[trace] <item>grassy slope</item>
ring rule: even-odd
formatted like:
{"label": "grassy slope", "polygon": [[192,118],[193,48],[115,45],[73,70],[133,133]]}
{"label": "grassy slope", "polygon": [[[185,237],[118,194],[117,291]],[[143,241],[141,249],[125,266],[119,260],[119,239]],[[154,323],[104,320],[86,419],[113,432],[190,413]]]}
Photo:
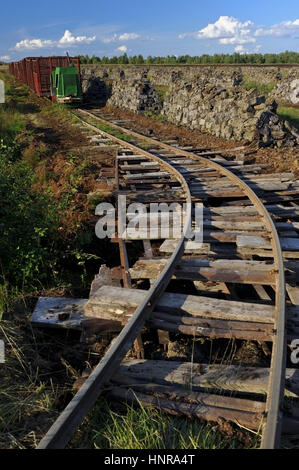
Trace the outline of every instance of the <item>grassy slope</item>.
{"label": "grassy slope", "polygon": [[[72,145],[79,145],[78,129],[71,127],[72,119],[63,107],[56,106],[39,99],[9,76],[0,74],[6,85],[6,104],[0,106],[0,315],[0,337],[5,343],[5,364],[0,364],[0,448],[15,448],[34,447],[39,440],[65,406],[72,395],[71,386],[85,361],[89,359],[89,354],[80,343],[78,334],[33,330],[30,324],[30,316],[39,295],[70,296],[86,297],[90,283],[100,263],[99,258],[106,247],[101,247],[97,239],[92,243],[93,235],[86,223],[93,215],[93,209],[89,210],[86,193],[93,188],[94,173],[99,171],[99,164],[68,150]],[[65,134],[69,137],[70,142],[65,142]]]}

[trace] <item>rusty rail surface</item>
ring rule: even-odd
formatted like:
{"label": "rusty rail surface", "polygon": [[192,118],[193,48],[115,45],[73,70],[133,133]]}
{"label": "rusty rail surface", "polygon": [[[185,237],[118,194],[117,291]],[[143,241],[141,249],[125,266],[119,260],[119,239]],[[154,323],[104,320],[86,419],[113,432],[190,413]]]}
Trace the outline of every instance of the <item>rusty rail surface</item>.
{"label": "rusty rail surface", "polygon": [[[188,228],[191,222],[191,196],[187,181],[174,167],[161,158],[134,145],[105,132],[90,124],[80,117],[81,122],[87,127],[125,147],[141,154],[165,167],[181,184],[186,194],[187,214],[183,234],[167,264],[158,278],[147,294],[145,299],[139,307],[113,343],[104,357],[82,387],[56,421],[39,444],[37,449],[54,448],[62,448],[66,446],[76,429],[95,402],[107,384],[141,330],[146,321],[150,316],[166,288],[183,253]],[[266,419],[263,425],[262,440],[261,448],[279,448],[282,420],[282,405],[285,380],[286,356],[285,311],[285,285],[283,260],[280,243],[276,229],[271,217],[262,202],[250,187],[231,171],[217,163],[195,154],[172,146],[119,126],[84,110],[78,110],[83,114],[139,139],[166,150],[178,152],[182,156],[198,161],[206,167],[215,169],[221,174],[227,177],[241,188],[262,217],[270,235],[275,269],[275,320],[274,327],[276,331],[273,341],[270,376],[266,407]]]}

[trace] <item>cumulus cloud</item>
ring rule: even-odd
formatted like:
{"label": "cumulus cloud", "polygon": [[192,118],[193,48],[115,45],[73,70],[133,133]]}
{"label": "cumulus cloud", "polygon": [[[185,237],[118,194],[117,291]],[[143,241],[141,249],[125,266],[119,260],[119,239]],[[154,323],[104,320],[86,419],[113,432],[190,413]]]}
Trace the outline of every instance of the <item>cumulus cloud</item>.
{"label": "cumulus cloud", "polygon": [[222,44],[232,44],[230,45],[238,44],[242,44],[255,43],[256,41],[256,39],[252,37],[246,36],[248,37],[239,37],[235,36],[237,37],[223,38],[219,39],[219,43]]}
{"label": "cumulus cloud", "polygon": [[49,40],[35,39],[29,40],[31,39],[26,39],[16,43],[15,48],[15,49],[20,50],[31,50],[52,47],[55,45],[55,41]]}
{"label": "cumulus cloud", "polygon": [[96,36],[89,37],[85,36],[75,36],[68,30],[66,30],[63,36],[58,40],[29,39],[25,39],[21,41],[16,43],[15,48],[17,50],[30,50],[46,48],[54,47],[58,47],[73,46],[79,44],[88,44],[95,40]]}
{"label": "cumulus cloud", "polygon": [[285,21],[267,28],[268,27],[261,27],[257,28],[255,32],[255,36],[273,36],[278,37],[287,36],[291,36],[297,33],[299,33],[299,19],[297,19],[293,21]]}
{"label": "cumulus cloud", "polygon": [[64,45],[71,46],[80,43],[88,44],[92,42],[96,39],[96,36],[89,37],[85,36],[79,36],[75,37],[69,30],[66,30],[64,34],[60,40],[58,41],[59,45],[66,46]]}
{"label": "cumulus cloud", "polygon": [[123,45],[121,46],[120,46],[116,49],[121,52],[126,53],[128,49],[127,46]]}
{"label": "cumulus cloud", "polygon": [[197,37],[200,39],[214,39],[216,38],[221,40],[226,39],[235,40],[239,39],[244,42],[247,40],[251,40],[250,35],[253,25],[253,23],[249,20],[243,23],[236,18],[227,16],[220,16],[218,20],[215,23],[209,24],[204,28],[197,32]]}
{"label": "cumulus cloud", "polygon": [[257,26],[250,20],[245,21],[243,22],[236,18],[231,16],[220,16],[218,20],[214,23],[210,23],[202,29],[194,33],[183,33],[178,36],[181,40],[189,36],[202,40],[205,39],[216,39],[220,44],[240,46],[246,44],[255,43],[257,37],[270,36],[276,37],[287,36],[292,36],[299,32],[299,19],[292,21],[285,21],[269,27]]}

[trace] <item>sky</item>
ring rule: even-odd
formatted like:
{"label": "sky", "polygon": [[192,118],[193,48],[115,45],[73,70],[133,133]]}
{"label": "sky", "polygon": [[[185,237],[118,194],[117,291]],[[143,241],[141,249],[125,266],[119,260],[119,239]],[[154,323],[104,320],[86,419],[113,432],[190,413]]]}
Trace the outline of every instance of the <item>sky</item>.
{"label": "sky", "polygon": [[247,52],[275,53],[287,50],[299,52],[299,0],[252,0],[248,1],[236,0],[151,0],[147,2],[142,0],[55,0],[48,2],[37,0],[26,1],[16,0],[4,3],[0,9],[0,60],[9,61],[31,56],[64,55],[67,50],[72,55],[84,54],[109,57],[121,55],[125,52],[129,55],[157,56],[174,55],[196,55],[220,53]]}

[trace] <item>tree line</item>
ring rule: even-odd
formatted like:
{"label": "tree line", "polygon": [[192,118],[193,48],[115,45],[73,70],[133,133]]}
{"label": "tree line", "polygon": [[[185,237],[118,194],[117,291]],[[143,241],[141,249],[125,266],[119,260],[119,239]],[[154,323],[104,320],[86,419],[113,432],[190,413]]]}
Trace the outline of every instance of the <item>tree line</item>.
{"label": "tree line", "polygon": [[285,52],[276,54],[262,54],[258,53],[250,54],[242,54],[238,53],[230,54],[220,54],[195,56],[185,55],[179,56],[169,55],[165,57],[161,56],[149,56],[145,59],[140,53],[139,55],[129,56],[125,53],[120,56],[109,57],[105,56],[101,57],[95,56],[89,57],[89,55],[80,55],[79,57],[82,64],[118,64],[147,65],[178,65],[185,64],[189,65],[206,64],[299,64],[299,53],[288,51]]}

